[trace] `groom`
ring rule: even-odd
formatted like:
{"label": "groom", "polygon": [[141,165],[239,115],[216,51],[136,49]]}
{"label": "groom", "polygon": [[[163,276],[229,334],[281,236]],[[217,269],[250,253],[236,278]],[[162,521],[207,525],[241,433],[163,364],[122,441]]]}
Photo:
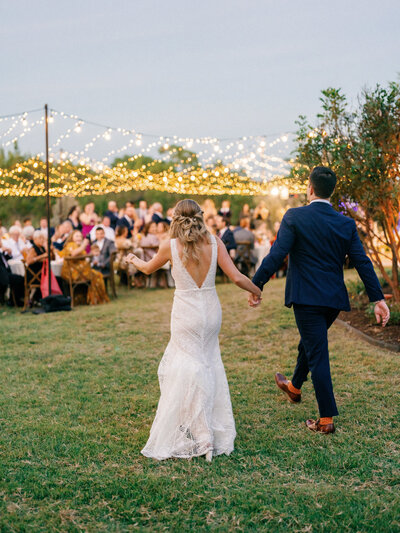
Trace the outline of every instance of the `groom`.
{"label": "groom", "polygon": [[[276,241],[254,276],[253,281],[262,291],[264,285],[279,268],[285,258],[289,253],[289,267],[286,284],[285,303],[287,307],[293,306],[295,318],[301,339],[298,348],[297,364],[291,381],[278,372],[274,378],[278,387],[285,392],[291,401],[296,403],[301,401],[301,388],[310,371],[320,415],[319,420],[307,420],[306,425],[311,430],[326,434],[335,432],[333,417],[338,415],[332,384],[330,371],[327,332],[341,310],[350,311],[349,300],[343,277],[343,266],[346,256],[357,270],[365,286],[370,301],[375,303],[375,315],[378,323],[385,327],[390,315],[379,282],[370,260],[365,253],[359,238],[354,220],[335,211],[329,202],[337,181],[335,173],[327,167],[320,166],[314,168],[310,176],[307,191],[309,205],[288,210],[283,218]],[[249,306],[256,307],[262,300],[252,294],[249,297]]]}

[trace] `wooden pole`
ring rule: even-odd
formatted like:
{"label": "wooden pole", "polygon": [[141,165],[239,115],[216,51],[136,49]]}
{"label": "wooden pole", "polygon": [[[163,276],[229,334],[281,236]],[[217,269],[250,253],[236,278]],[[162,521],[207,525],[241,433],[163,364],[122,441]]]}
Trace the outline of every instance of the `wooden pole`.
{"label": "wooden pole", "polygon": [[51,246],[50,223],[50,213],[51,209],[50,200],[50,194],[49,187],[50,189],[49,176],[49,148],[48,125],[48,106],[46,103],[45,108],[45,130],[46,152],[46,193],[47,221],[47,229],[48,233],[47,237],[47,241],[48,269],[48,292],[51,296]]}

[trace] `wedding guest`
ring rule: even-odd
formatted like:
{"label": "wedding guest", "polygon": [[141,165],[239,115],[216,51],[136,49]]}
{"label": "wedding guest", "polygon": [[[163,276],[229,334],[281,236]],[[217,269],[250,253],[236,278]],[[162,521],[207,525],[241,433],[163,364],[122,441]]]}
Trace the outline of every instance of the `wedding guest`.
{"label": "wedding guest", "polygon": [[13,225],[9,230],[9,239],[6,239],[3,244],[4,248],[8,249],[13,260],[20,260],[24,259],[24,255],[27,251],[31,245],[29,242],[25,242],[21,237],[22,232],[20,227]]}
{"label": "wedding guest", "polygon": [[19,275],[13,274],[7,261],[11,258],[10,250],[4,248],[2,240],[0,237],[0,303],[2,306],[5,302],[5,293],[9,287],[12,292],[8,304],[13,305],[15,298],[15,305],[23,307],[24,289],[24,277]]}
{"label": "wedding guest", "polygon": [[108,216],[104,216],[102,220],[102,223],[94,227],[89,234],[91,243],[92,242],[94,242],[96,238],[96,231],[98,227],[102,227],[105,233],[105,238],[109,240],[114,242],[115,240],[115,232],[113,228],[111,226],[111,221],[109,217]]}
{"label": "wedding guest", "polygon": [[253,233],[250,228],[251,223],[249,216],[242,216],[240,219],[239,227],[233,232],[234,238],[236,242],[251,242],[251,248],[255,248],[254,247],[255,238]]}
{"label": "wedding guest", "polygon": [[91,261],[90,259],[90,264],[92,268],[96,268],[95,267],[98,263],[98,259],[100,255],[100,250],[99,246],[95,243],[94,242],[91,246],[90,252],[92,256]]}
{"label": "wedding guest", "polygon": [[[30,267],[27,270],[27,279],[28,283],[31,281],[35,274],[38,274],[42,269],[43,261],[47,259],[48,255],[47,250],[47,244],[45,235],[39,230],[35,230],[33,237],[32,247],[28,251],[26,257],[26,264]],[[34,295],[30,297],[32,302],[39,297],[39,290],[36,290]]]}
{"label": "wedding guest", "polygon": [[269,252],[271,247],[272,233],[267,227],[267,223],[262,221],[254,232],[255,238],[255,249],[254,251],[257,258],[257,262],[255,267],[256,271],[260,266],[264,258]]}
{"label": "wedding guest", "polygon": [[106,239],[104,228],[101,226],[97,226],[95,233],[95,240],[93,244],[96,245],[99,250],[99,253],[96,257],[92,264],[93,268],[99,271],[104,275],[108,275],[110,272],[110,260],[112,252],[116,249],[113,241],[107,238]]}
{"label": "wedding guest", "polygon": [[78,230],[74,230],[68,239],[63,249],[59,255],[64,258],[61,274],[62,278],[67,281],[71,277],[74,282],[79,281],[90,281],[86,300],[88,304],[93,305],[109,302],[108,296],[106,292],[104,280],[102,274],[96,270],[91,268],[90,264],[84,257],[68,263],[65,258],[86,255],[86,249],[89,244],[88,239],[84,239],[82,233]]}
{"label": "wedding guest", "polygon": [[152,221],[157,223],[164,220],[163,211],[163,207],[161,203],[157,202],[153,204],[153,208]]}
{"label": "wedding guest", "polygon": [[229,228],[229,219],[218,214],[216,218],[215,216],[217,230],[218,230],[217,234],[224,244],[230,256],[233,258],[235,257],[235,252],[237,247],[235,239],[233,233]]}
{"label": "wedding guest", "polygon": [[88,202],[84,207],[84,211],[79,218],[82,225],[82,234],[84,238],[88,235],[93,228],[98,222],[99,218],[95,211],[95,206],[94,202]]}
{"label": "wedding guest", "polygon": [[110,227],[114,230],[115,230],[119,219],[119,210],[116,202],[114,201],[110,201],[109,200],[107,209],[103,216],[110,218]]}
{"label": "wedding guest", "polygon": [[139,219],[143,220],[144,223],[148,212],[147,203],[144,199],[139,202],[139,206],[137,210],[137,214]]}
{"label": "wedding guest", "polygon": [[78,230],[73,230],[71,221],[67,219],[67,220],[60,224],[55,230],[54,234],[51,239],[52,244],[54,248],[57,252],[62,251],[67,240],[73,231],[80,231]]}
{"label": "wedding guest", "polygon": [[123,217],[118,219],[117,226],[123,226],[127,227],[128,231],[128,238],[131,238],[134,228],[134,223],[137,219],[136,211],[132,205],[128,205],[125,209],[125,213]]}
{"label": "wedding guest", "polygon": [[172,208],[168,208],[166,215],[165,221],[166,221],[169,226],[171,224],[174,212],[174,208],[170,207]]}
{"label": "wedding guest", "polygon": [[70,209],[66,220],[70,222],[73,230],[80,230],[82,229],[82,225],[80,219],[80,215],[81,211],[79,205],[75,205]]}
{"label": "wedding guest", "polygon": [[205,218],[205,223],[208,230],[212,235],[216,235],[217,233],[217,229],[215,217],[215,216],[211,214],[206,217]]}
{"label": "wedding guest", "polygon": [[[48,227],[47,216],[46,218],[45,216],[40,218],[38,230],[42,231],[42,232],[45,236],[47,239],[48,231]],[[55,230],[51,226],[50,231],[50,236],[53,236]]]}
{"label": "wedding guest", "polygon": [[18,226],[22,231],[22,224],[20,220],[18,219],[12,224],[16,226]]}
{"label": "wedding guest", "polygon": [[143,232],[143,236],[141,240],[141,246],[143,250],[144,255],[143,260],[148,262],[156,254],[159,244],[159,240],[157,234],[157,223],[153,222],[149,222],[149,223],[145,225]]}
{"label": "wedding guest", "polygon": [[[255,238],[253,233],[250,229],[250,216],[242,216],[240,220],[240,227],[235,231],[233,233],[237,246],[235,261],[238,268],[244,275],[248,275],[250,266],[254,266],[257,262],[257,258],[253,251],[255,244]],[[243,243],[249,243],[249,246],[248,246]]]}
{"label": "wedding guest", "polygon": [[219,216],[227,218],[230,223],[231,216],[230,201],[228,200],[223,200],[222,203],[221,207],[218,212],[218,214]]}
{"label": "wedding guest", "polygon": [[[128,230],[126,226],[117,226],[115,243],[117,250],[116,258],[114,263],[116,270],[120,273],[121,281],[125,284],[127,283],[127,279],[126,275],[121,275],[127,272],[131,278],[137,274],[138,272],[132,263],[127,263],[126,260],[128,253],[132,252],[139,257],[143,259],[143,250],[138,246],[139,239],[135,242],[127,238]],[[142,287],[143,285],[142,275],[135,278],[132,282],[132,286]]]}
{"label": "wedding guest", "polygon": [[157,236],[159,240],[160,243],[165,240],[169,238],[169,225],[166,221],[162,221],[157,224]]}
{"label": "wedding guest", "polygon": [[258,220],[267,221],[269,217],[269,211],[264,201],[260,201],[258,205],[256,207],[253,213],[253,216],[254,220]]}
{"label": "wedding guest", "polygon": [[35,228],[31,225],[27,225],[23,227],[21,234],[22,239],[26,242],[24,243],[29,243],[31,246],[33,239],[33,235],[35,231]]}
{"label": "wedding guest", "polygon": [[215,206],[214,200],[206,198],[208,199],[205,199],[201,207],[203,212],[203,215],[205,220],[210,216],[216,216],[217,214],[217,210]]}
{"label": "wedding guest", "polygon": [[23,220],[23,226],[25,227],[29,226],[33,227],[32,221],[31,217],[25,217]]}
{"label": "wedding guest", "polygon": [[248,203],[243,204],[243,205],[239,215],[239,221],[242,217],[246,216],[251,218],[252,214],[250,207]]}

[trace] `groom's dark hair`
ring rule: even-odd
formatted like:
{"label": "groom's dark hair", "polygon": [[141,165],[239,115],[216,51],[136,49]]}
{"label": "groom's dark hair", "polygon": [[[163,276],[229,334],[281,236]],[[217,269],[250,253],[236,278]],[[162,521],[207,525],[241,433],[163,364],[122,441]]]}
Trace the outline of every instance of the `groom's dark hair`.
{"label": "groom's dark hair", "polygon": [[337,179],[336,175],[330,168],[322,166],[316,166],[312,171],[310,175],[310,181],[313,187],[315,194],[320,198],[326,199],[330,197],[334,190],[336,185]]}

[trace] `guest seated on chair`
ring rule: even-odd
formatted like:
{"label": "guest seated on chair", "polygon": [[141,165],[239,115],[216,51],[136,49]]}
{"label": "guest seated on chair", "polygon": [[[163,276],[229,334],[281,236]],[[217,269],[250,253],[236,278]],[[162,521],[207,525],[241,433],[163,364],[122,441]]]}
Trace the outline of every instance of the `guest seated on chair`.
{"label": "guest seated on chair", "polygon": [[157,249],[159,245],[159,239],[157,235],[157,222],[150,222],[145,225],[144,229],[143,234],[144,235],[141,240],[141,246],[143,250],[144,254],[143,260],[147,261],[151,260],[153,256],[157,253]]}
{"label": "guest seated on chair", "polygon": [[[35,230],[33,235],[33,239],[32,246],[28,251],[26,257],[26,263],[29,268],[27,270],[27,282],[29,283],[36,274],[40,273],[42,269],[43,261],[47,259],[48,256],[47,251],[47,244],[45,235],[43,234],[41,230]],[[31,299],[32,301],[39,297],[38,290],[36,290],[34,295]]]}
{"label": "guest seated on chair", "polygon": [[66,220],[70,222],[73,230],[81,230],[82,228],[80,217],[81,211],[79,206],[75,205],[69,210],[68,215]]}
{"label": "guest seated on chair", "polygon": [[61,275],[63,279],[69,281],[71,275],[72,282],[87,281],[91,280],[87,294],[87,303],[93,305],[109,302],[108,296],[106,292],[104,280],[102,274],[96,270],[92,269],[89,262],[84,257],[72,262],[65,261],[66,258],[86,255],[86,249],[89,244],[88,239],[83,239],[81,231],[75,230],[68,239],[59,255],[64,258]]}
{"label": "guest seated on chair", "polygon": [[132,285],[139,287],[143,286],[142,279],[142,274],[136,269],[132,263],[127,263],[126,260],[127,255],[133,251],[138,257],[143,258],[143,250],[136,244],[140,241],[137,238],[138,235],[141,237],[141,234],[137,235],[135,240],[134,236],[131,240],[127,238],[128,230],[126,226],[118,226],[116,230],[116,238],[115,242],[117,250],[117,253],[114,264],[116,269],[120,275],[121,282],[125,284],[128,282],[128,278],[127,273],[131,279],[138,273],[137,279],[132,280]]}
{"label": "guest seated on chair", "polygon": [[[57,253],[63,250],[65,244],[71,234],[72,234],[73,228],[72,224],[70,220],[66,220],[56,228],[54,234],[51,239],[54,248]],[[74,231],[79,231],[78,229]]]}
{"label": "guest seated on chair", "polygon": [[[237,246],[235,261],[237,267],[241,273],[248,276],[250,268],[254,266],[257,262],[257,258],[252,251],[254,250],[255,239],[254,235],[250,229],[250,220],[249,216],[242,216],[240,220],[240,226],[233,233]],[[242,243],[249,243],[248,246]]]}
{"label": "guest seated on chair", "polygon": [[128,228],[128,238],[132,238],[132,233],[134,229],[134,224],[138,217],[137,217],[135,209],[132,205],[127,205],[124,216],[120,218],[117,222],[117,227],[123,226]]}
{"label": "guest seated on chair", "polygon": [[157,223],[166,219],[164,219],[163,211],[163,207],[161,203],[157,202],[153,204],[152,209],[152,221]]}
{"label": "guest seated on chair", "polygon": [[108,275],[110,272],[110,261],[111,255],[115,248],[113,241],[106,238],[104,228],[97,225],[95,233],[95,240],[93,245],[96,245],[99,250],[99,254],[93,258],[92,264],[93,268],[99,271],[104,275]]}
{"label": "guest seated on chair", "polygon": [[24,241],[21,236],[21,229],[18,225],[13,225],[9,230],[9,239],[4,240],[3,244],[4,248],[9,249],[12,260],[20,260],[24,259],[24,253],[27,253],[28,249],[31,245],[31,244]]}
{"label": "guest seated on chair", "polygon": [[110,226],[114,231],[116,228],[117,224],[119,220],[119,210],[116,202],[114,201],[109,201],[107,210],[104,214],[104,217],[108,217],[110,220]]}
{"label": "guest seated on chair", "polygon": [[229,228],[229,220],[225,217],[218,215],[215,219],[218,232],[217,234],[224,244],[230,256],[233,258],[235,257],[235,252],[237,247],[235,239],[233,233]]}
{"label": "guest seated on chair", "polygon": [[101,223],[93,228],[92,229],[89,235],[91,243],[92,241],[93,243],[96,239],[96,232],[98,227],[104,228],[103,229],[105,233],[105,238],[113,242],[115,242],[115,232],[111,226],[110,225],[110,219],[108,216],[104,216]]}

